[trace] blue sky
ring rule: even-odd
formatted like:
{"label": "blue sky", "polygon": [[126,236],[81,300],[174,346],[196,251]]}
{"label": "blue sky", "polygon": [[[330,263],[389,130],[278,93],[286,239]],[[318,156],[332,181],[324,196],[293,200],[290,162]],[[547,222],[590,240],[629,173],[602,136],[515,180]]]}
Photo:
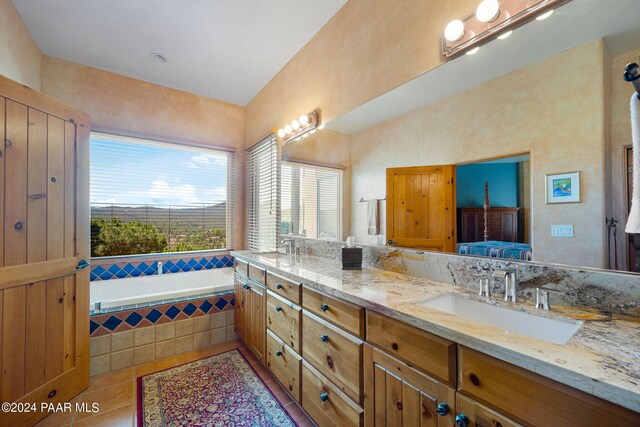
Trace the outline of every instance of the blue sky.
{"label": "blue sky", "polygon": [[178,205],[211,204],[227,200],[227,169],[228,159],[226,153],[171,144],[151,142],[134,139],[130,142],[124,142],[123,138],[91,133],[91,203],[111,203],[123,205],[143,204],[164,205]]}

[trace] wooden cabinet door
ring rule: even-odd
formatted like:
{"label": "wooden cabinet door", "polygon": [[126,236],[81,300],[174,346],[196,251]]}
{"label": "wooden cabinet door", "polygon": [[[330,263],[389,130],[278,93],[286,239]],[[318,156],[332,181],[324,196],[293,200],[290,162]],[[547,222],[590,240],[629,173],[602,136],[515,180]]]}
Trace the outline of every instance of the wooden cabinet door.
{"label": "wooden cabinet door", "polygon": [[245,284],[243,278],[236,273],[234,283],[234,329],[241,339],[246,340],[246,335],[245,308],[246,304],[245,300],[246,292],[244,288]]}
{"label": "wooden cabinet door", "polygon": [[455,204],[453,178],[454,174],[454,166],[450,165],[434,166],[391,168],[387,169],[386,218],[386,227],[387,243],[393,246],[408,247],[449,252],[455,252]]}
{"label": "wooden cabinet door", "polygon": [[440,382],[420,372],[403,362],[368,344],[364,345],[364,406],[365,426],[400,426],[404,427],[421,426],[450,426],[455,425],[455,390]]}
{"label": "wooden cabinet door", "polygon": [[466,419],[469,427],[521,427],[521,425],[501,414],[465,396],[460,393],[456,393],[456,413],[464,420]]}
{"label": "wooden cabinet door", "polygon": [[247,344],[250,349],[259,360],[265,363],[265,342],[266,338],[265,315],[265,288],[254,283],[250,283],[246,298],[248,302],[248,312],[246,317],[247,323],[247,331],[249,338]]}
{"label": "wooden cabinet door", "polygon": [[[89,253],[89,125],[88,116],[8,79],[0,77],[0,209],[0,390],[2,402],[57,403],[68,401],[89,385],[89,271],[88,267]],[[36,413],[0,413],[0,425],[31,425],[48,414],[38,407]]]}

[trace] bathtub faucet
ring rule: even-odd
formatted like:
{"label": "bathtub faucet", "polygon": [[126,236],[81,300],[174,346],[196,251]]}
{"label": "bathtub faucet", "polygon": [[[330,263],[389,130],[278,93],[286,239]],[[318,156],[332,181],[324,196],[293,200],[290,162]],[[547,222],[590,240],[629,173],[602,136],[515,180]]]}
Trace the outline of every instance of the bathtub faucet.
{"label": "bathtub faucet", "polygon": [[159,275],[162,275],[163,273],[163,265],[161,261],[158,261],[157,264],[157,270]]}

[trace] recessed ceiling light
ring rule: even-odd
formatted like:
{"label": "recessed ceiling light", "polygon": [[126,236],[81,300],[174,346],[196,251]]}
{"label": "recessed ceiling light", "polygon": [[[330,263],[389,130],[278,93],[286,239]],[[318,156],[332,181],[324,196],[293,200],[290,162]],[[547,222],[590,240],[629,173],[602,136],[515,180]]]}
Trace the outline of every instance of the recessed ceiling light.
{"label": "recessed ceiling light", "polygon": [[155,63],[162,63],[160,64],[166,63],[168,62],[167,58],[162,55],[162,54],[153,52],[155,53],[150,53],[149,56],[150,60]]}

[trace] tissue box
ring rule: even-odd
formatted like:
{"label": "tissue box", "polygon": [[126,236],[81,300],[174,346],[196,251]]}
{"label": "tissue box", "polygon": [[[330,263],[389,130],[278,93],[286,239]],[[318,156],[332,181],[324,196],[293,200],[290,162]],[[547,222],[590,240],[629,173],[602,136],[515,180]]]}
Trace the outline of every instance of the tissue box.
{"label": "tissue box", "polygon": [[343,270],[362,270],[362,247],[342,247],[342,258]]}

